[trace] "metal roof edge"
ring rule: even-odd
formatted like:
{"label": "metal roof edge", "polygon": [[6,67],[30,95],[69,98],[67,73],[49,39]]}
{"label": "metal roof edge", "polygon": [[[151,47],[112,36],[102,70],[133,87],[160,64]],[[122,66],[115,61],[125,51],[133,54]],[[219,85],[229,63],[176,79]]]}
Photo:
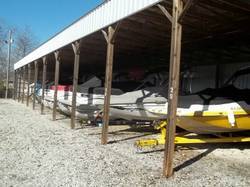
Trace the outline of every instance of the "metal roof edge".
{"label": "metal roof edge", "polygon": [[[23,58],[14,64],[14,68],[15,70],[23,66],[41,58],[42,57],[67,45],[81,38],[85,37],[114,23],[141,11],[158,3],[162,1],[162,0],[122,0],[124,1],[118,0],[109,0],[100,4],[93,9],[89,11],[85,14],[56,34],[44,42],[31,52]],[[81,23],[81,25],[76,25],[80,22],[83,22],[87,20],[91,16],[92,16],[91,24],[92,24],[92,22],[97,22],[101,21],[101,23],[96,23],[96,25],[90,25],[88,25],[93,27],[91,31],[84,32],[86,33],[81,36],[78,34],[80,36],[76,37],[72,37],[72,39],[65,42],[61,44],[57,44],[59,45],[53,49],[48,49],[46,53],[45,51],[39,53],[39,50],[43,50],[40,48],[44,48],[44,45],[48,45],[51,41],[52,44],[49,44],[53,45],[53,40],[58,40],[57,37],[63,37],[60,35],[66,34],[63,32],[70,32],[69,30],[77,26],[83,28],[77,28],[79,29],[83,29],[84,31],[84,23]],[[104,14],[111,16],[115,16],[114,15],[110,15],[110,13],[111,12],[111,14],[116,14],[117,18],[118,18],[117,14],[118,14],[125,9],[123,8],[128,9],[132,7],[136,9],[132,11],[126,10],[128,12],[125,12],[123,16],[122,14],[119,19],[114,19],[113,21],[108,20],[104,20],[107,18],[101,14]],[[119,5],[121,10],[113,9],[112,10],[114,11],[109,11],[104,12],[104,7],[107,9],[116,7],[117,9],[118,8]],[[70,34],[74,35],[75,33],[71,32],[71,33],[67,33]],[[113,5],[112,6],[114,7],[107,7],[109,6]],[[100,14],[97,16],[94,14]],[[97,19],[98,16],[101,19]],[[121,4],[125,6],[120,6]],[[97,26],[95,29],[94,26]],[[106,23],[102,22],[106,21]],[[34,54],[37,53],[39,54]]]}

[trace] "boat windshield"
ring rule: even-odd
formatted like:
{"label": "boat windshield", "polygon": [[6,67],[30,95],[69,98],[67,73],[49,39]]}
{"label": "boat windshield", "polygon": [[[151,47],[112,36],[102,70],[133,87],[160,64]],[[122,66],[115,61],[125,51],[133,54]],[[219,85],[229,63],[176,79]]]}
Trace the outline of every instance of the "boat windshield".
{"label": "boat windshield", "polygon": [[250,103],[250,96],[249,98],[250,92],[249,80],[250,78],[250,68],[244,68],[235,72],[226,82],[222,87],[214,89],[215,88],[208,88],[197,93],[196,94],[202,97],[205,95],[210,96],[210,99],[218,97],[221,97],[234,100],[235,101],[244,101],[248,103]]}
{"label": "boat windshield", "polygon": [[250,89],[250,67],[245,67],[235,72],[225,83],[222,87],[227,87],[231,85],[232,86],[233,86],[238,89]]}
{"label": "boat windshield", "polygon": [[138,90],[143,89],[149,87],[167,87],[168,81],[167,82],[168,73],[166,72],[160,72],[158,73],[151,73],[147,75],[146,76],[146,77],[142,83],[142,84],[138,86],[135,90]]}

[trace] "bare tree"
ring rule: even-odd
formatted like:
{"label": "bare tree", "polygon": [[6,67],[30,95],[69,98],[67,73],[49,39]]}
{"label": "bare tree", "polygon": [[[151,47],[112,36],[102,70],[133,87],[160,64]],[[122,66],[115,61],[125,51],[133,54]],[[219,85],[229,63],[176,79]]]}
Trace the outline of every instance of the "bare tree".
{"label": "bare tree", "polygon": [[[6,42],[9,30],[12,30],[13,34],[12,38],[13,38],[14,42],[12,44],[11,62],[10,67],[10,71],[13,72],[13,67],[16,62],[25,56],[35,48],[38,44],[37,40],[29,26],[25,26],[24,28],[19,28],[7,25],[0,17],[0,81],[2,81],[6,78],[7,62],[7,44]],[[11,75],[12,77],[12,72]]]}
{"label": "bare tree", "polygon": [[36,47],[38,43],[35,36],[30,28],[31,27],[26,26],[22,29],[17,29],[15,38],[14,47],[14,51],[13,51],[15,58],[16,61],[19,60],[24,57]]}

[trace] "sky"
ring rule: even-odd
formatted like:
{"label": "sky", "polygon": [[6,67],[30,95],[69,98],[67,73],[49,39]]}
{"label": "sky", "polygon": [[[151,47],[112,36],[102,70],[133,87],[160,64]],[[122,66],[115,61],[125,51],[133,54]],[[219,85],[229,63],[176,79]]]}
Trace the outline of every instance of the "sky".
{"label": "sky", "polygon": [[22,28],[26,26],[30,27],[34,35],[40,43],[44,42],[66,27],[83,15],[98,5],[103,1],[101,0],[0,0],[0,19],[10,26],[16,26]]}

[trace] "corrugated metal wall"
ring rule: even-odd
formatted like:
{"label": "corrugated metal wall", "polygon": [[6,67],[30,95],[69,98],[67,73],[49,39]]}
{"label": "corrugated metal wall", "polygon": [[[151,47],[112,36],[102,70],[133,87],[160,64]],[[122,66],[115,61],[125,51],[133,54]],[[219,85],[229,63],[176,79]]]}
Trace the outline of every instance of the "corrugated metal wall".
{"label": "corrugated metal wall", "polygon": [[[240,69],[245,67],[250,66],[250,62],[248,63],[244,63],[230,64],[226,64],[222,66],[222,70],[223,69],[221,72],[222,82],[224,82],[236,71]],[[241,89],[250,88],[250,75],[244,75],[246,76],[242,76],[238,79],[237,80],[234,85]]]}
{"label": "corrugated metal wall", "polygon": [[[216,86],[216,65],[212,65],[210,66],[201,66],[193,67],[190,71],[187,77],[183,79],[185,84],[184,88],[184,92],[189,93],[189,92],[194,93],[202,90],[208,88],[215,88]],[[225,64],[224,64],[220,66],[220,81],[219,79],[220,85],[223,85],[233,74],[235,72],[240,69],[245,67],[250,66],[250,62],[246,63]],[[233,84],[237,87],[242,89],[246,89],[246,88],[250,89],[250,74],[248,75],[242,76]]]}
{"label": "corrugated metal wall", "polygon": [[214,66],[201,66],[192,68],[191,72],[193,73],[192,84],[192,93],[194,93],[198,91],[202,90],[206,88],[215,88],[215,84],[216,70],[216,66],[212,65]]}

